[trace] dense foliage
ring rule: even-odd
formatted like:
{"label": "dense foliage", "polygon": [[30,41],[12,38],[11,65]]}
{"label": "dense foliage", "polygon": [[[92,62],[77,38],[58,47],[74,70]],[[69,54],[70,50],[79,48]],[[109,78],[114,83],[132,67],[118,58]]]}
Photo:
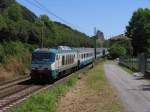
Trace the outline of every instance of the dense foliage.
{"label": "dense foliage", "polygon": [[53,47],[59,45],[65,45],[79,47],[93,47],[93,41],[90,40],[93,40],[86,35],[63,24],[56,22],[51,21],[46,15],[41,15],[43,16],[38,17],[26,8],[22,6],[15,2],[15,0],[0,0],[0,12],[1,10],[0,17],[0,40],[1,42],[6,41],[20,41],[24,43],[35,44],[37,44],[39,47],[42,46],[42,40],[43,42],[44,47]]}
{"label": "dense foliage", "polygon": [[129,24],[126,29],[126,35],[130,38],[132,39],[132,43],[134,51],[134,55],[136,55],[143,52],[145,53],[149,53],[150,52],[149,47],[150,49],[150,9],[143,9],[141,8],[139,9],[133,13],[133,15],[129,23]]}
{"label": "dense foliage", "polygon": [[105,40],[104,43],[103,47],[105,48],[109,48],[110,42],[109,40]]}
{"label": "dense foliage", "polygon": [[109,51],[110,54],[108,55],[110,55],[112,59],[119,58],[117,57],[126,55],[127,51],[125,47],[124,47],[118,43],[113,44],[110,48]]}
{"label": "dense foliage", "polygon": [[119,35],[117,36],[116,36],[110,39],[109,41],[109,45],[110,49],[109,50],[110,54],[108,55],[111,57],[108,57],[114,59],[119,57],[122,56],[128,55],[132,55],[132,50],[131,39],[123,35]]}

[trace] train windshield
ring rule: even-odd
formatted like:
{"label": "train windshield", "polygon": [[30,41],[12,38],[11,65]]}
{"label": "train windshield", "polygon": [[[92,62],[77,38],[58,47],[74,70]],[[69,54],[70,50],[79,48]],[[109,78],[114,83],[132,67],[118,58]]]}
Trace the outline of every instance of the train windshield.
{"label": "train windshield", "polygon": [[53,62],[55,59],[55,55],[52,53],[33,53],[32,56],[32,61],[49,61]]}

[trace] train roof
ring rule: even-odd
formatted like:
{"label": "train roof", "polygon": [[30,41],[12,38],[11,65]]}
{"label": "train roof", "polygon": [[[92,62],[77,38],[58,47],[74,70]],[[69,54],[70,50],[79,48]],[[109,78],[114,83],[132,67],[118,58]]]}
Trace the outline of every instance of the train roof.
{"label": "train roof", "polygon": [[[71,52],[69,53],[74,52],[87,52],[91,51],[94,52],[94,48],[73,48],[66,46],[58,46],[60,47],[52,48],[40,48],[36,49],[33,53],[41,52],[44,53],[50,52],[55,54],[58,53],[67,53]],[[99,51],[108,50],[105,48],[97,48],[96,52],[97,51]]]}
{"label": "train roof", "polygon": [[66,46],[60,46],[56,48],[39,48],[35,50],[34,50],[33,54],[34,53],[40,52],[45,53],[49,52],[57,54],[55,53],[64,53],[71,52],[75,52],[76,50]]}

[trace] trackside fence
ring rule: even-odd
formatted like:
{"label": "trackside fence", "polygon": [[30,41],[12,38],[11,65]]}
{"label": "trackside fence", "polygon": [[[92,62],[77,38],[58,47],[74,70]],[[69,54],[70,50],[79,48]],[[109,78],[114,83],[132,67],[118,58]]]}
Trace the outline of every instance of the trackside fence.
{"label": "trackside fence", "polygon": [[146,72],[150,74],[150,56],[147,56],[146,59]]}
{"label": "trackside fence", "polygon": [[141,54],[136,57],[127,56],[123,56],[119,58],[119,64],[120,64],[127,67],[133,71],[140,72],[145,75],[149,75],[150,77],[149,73],[150,75],[150,56],[146,56],[145,54]]}
{"label": "trackside fence", "polygon": [[127,56],[123,56],[119,58],[119,64],[123,65],[123,66],[127,67],[133,71],[140,72],[144,74],[145,75],[146,75],[150,76],[150,54],[149,56],[144,54],[141,54],[136,57]]}
{"label": "trackside fence", "polygon": [[139,62],[138,58],[129,56],[123,56],[119,58],[119,64],[120,64],[127,67],[132,70],[134,71],[138,71],[138,62]]}

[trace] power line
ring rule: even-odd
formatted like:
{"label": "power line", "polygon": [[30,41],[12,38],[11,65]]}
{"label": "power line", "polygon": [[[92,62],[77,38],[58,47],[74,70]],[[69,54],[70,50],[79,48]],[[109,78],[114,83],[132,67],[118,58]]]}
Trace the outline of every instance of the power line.
{"label": "power line", "polygon": [[72,26],[73,27],[77,27],[75,25],[69,22],[61,17],[57,15],[53,12],[51,11],[37,0],[34,0],[34,3],[29,0],[26,1],[31,2],[29,3],[40,9],[43,9],[44,10],[51,15],[63,22],[67,24]]}
{"label": "power line", "polygon": [[64,22],[70,24],[71,24],[71,23],[58,16],[54,13],[51,11],[46,7],[38,1],[36,0],[34,0],[35,2],[41,6],[46,10],[48,11],[46,12],[48,12],[52,15],[58,19],[59,19]]}

